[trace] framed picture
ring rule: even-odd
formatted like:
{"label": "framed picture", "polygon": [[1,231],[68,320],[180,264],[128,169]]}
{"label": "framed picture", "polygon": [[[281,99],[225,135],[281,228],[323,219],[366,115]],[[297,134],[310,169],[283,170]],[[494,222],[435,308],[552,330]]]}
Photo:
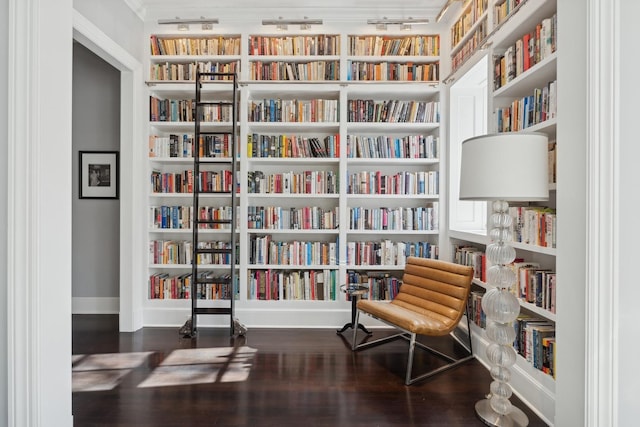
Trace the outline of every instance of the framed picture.
{"label": "framed picture", "polygon": [[81,199],[118,199],[119,195],[119,153],[115,151],[79,151],[79,185],[80,190],[79,194]]}

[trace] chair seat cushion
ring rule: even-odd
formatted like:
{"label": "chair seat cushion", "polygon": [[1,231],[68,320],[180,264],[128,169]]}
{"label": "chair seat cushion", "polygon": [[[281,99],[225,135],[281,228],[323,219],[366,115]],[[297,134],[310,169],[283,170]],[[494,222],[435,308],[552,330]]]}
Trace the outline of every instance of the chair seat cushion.
{"label": "chair seat cushion", "polygon": [[358,309],[372,316],[405,330],[414,333],[423,335],[440,336],[448,334],[452,327],[453,321],[437,313],[416,307],[416,311],[412,310],[409,306],[404,306],[390,302],[366,300],[359,300],[357,304]]}

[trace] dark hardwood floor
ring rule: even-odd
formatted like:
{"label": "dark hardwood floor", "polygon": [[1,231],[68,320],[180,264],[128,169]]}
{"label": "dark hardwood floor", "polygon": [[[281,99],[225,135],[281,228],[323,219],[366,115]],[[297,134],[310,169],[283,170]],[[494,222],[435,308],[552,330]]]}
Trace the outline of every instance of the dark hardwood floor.
{"label": "dark hardwood floor", "polygon": [[[145,328],[134,333],[118,333],[117,316],[97,315],[73,315],[74,390],[92,390],[104,383],[107,389],[99,391],[73,391],[74,426],[397,426],[483,426],[474,413],[474,404],[487,393],[491,379],[486,369],[475,360],[411,386],[404,386],[407,342],[399,341],[353,353],[345,340],[332,329],[250,329],[245,337],[233,338],[226,329],[202,329],[196,339],[183,339],[178,334],[178,328]],[[428,369],[441,363],[436,357],[419,350],[414,369]],[[545,424],[514,396],[510,399],[528,415],[531,427]]]}

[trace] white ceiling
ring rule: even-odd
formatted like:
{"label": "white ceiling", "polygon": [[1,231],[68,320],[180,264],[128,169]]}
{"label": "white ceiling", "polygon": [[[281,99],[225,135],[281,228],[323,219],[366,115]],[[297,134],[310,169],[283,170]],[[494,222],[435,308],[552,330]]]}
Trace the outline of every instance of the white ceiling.
{"label": "white ceiling", "polygon": [[297,19],[305,17],[316,19],[349,20],[356,18],[373,19],[387,17],[391,19],[402,18],[429,18],[434,20],[437,15],[447,0],[225,0],[125,0],[134,11],[145,20],[168,19],[177,17],[184,18],[214,17],[234,19],[255,17],[255,19],[276,19],[281,16],[286,19]]}

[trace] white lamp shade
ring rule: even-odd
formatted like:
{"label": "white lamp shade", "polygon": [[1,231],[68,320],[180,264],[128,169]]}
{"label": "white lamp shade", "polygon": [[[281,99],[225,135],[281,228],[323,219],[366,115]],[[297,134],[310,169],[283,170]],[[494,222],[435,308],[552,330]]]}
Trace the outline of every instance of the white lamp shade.
{"label": "white lamp shade", "polygon": [[548,139],[546,135],[539,133],[506,133],[474,137],[463,141],[461,159],[460,200],[494,200],[517,201],[536,201],[548,199]]}

